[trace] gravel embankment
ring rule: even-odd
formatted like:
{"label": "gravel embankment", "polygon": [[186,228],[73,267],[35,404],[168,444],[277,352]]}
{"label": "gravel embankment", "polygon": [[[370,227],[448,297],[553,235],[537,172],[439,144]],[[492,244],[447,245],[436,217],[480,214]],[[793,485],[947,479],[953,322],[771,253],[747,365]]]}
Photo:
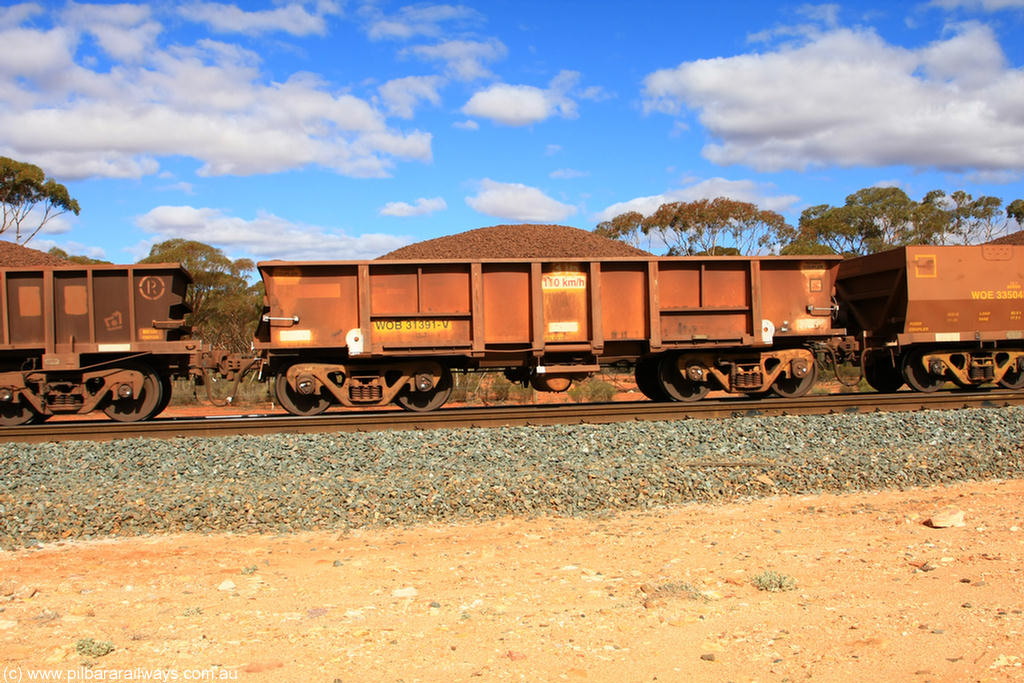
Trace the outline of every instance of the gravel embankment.
{"label": "gravel embankment", "polygon": [[111,443],[11,444],[0,446],[0,547],[8,548],[56,539],[183,531],[267,532],[542,514],[572,515],[757,496],[929,485],[965,480],[1024,477],[1024,407],[936,412],[733,419],[489,429],[120,441]]}

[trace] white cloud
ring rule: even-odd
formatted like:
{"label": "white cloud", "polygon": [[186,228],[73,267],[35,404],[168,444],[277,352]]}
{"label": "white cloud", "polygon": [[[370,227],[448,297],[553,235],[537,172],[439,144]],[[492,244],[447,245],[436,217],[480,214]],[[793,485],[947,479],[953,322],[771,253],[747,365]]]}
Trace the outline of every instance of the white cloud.
{"label": "white cloud", "polygon": [[1021,173],[1010,171],[980,171],[967,174],[964,179],[968,182],[974,184],[987,184],[1002,185],[1020,182],[1023,179]]}
{"label": "white cloud", "polygon": [[470,119],[465,121],[455,122],[451,125],[455,128],[463,130],[470,130],[474,131],[479,129],[479,124],[475,121]]}
{"label": "white cloud", "polygon": [[588,172],[578,170],[569,168],[562,168],[551,172],[548,176],[554,179],[572,179],[589,176]]}
{"label": "white cloud", "polygon": [[652,214],[662,204],[673,202],[687,202],[724,196],[735,200],[753,203],[761,208],[778,212],[784,212],[791,209],[800,199],[793,195],[770,195],[773,186],[750,180],[732,180],[718,177],[703,180],[682,188],[673,189],[657,195],[638,197],[611,205],[593,216],[594,222],[601,222],[610,220],[616,216],[631,211],[636,211],[646,216]]}
{"label": "white cloud", "polygon": [[0,7],[0,28],[10,26],[18,26],[29,18],[38,14],[43,11],[41,6],[35,3],[22,3],[8,7]]}
{"label": "white cloud", "polygon": [[479,191],[476,195],[466,198],[466,203],[479,213],[510,220],[540,223],[562,221],[577,212],[577,207],[562,203],[546,195],[537,188],[515,183],[504,183],[485,178],[479,185]]}
{"label": "white cloud", "polygon": [[392,15],[386,15],[376,7],[368,4],[360,8],[360,14],[365,18],[367,34],[371,40],[393,39],[407,40],[420,36],[436,37],[443,34],[443,25],[450,23],[463,24],[481,21],[481,15],[474,9],[460,5],[412,5],[403,7]]}
{"label": "white cloud", "polygon": [[[48,252],[51,248],[56,247],[62,250],[70,256],[85,256],[89,258],[106,260],[105,249],[95,246],[89,246],[76,241],[60,242],[50,239],[39,239],[33,239],[27,246],[40,251]],[[146,255],[142,254],[139,258]]]}
{"label": "white cloud", "polygon": [[160,191],[176,191],[191,195],[195,194],[193,184],[186,182],[178,182],[175,183],[158,187],[156,189]]}
{"label": "white cloud", "polygon": [[956,25],[954,35],[917,50],[890,45],[871,30],[835,30],[765,53],[695,61],[655,72],[645,78],[645,109],[675,114],[693,109],[716,141],[703,147],[703,155],[716,164],[744,164],[766,171],[828,165],[851,166],[908,165],[919,168],[1021,169],[1024,165],[1024,70],[1007,67],[1005,57],[990,27],[975,23]]}
{"label": "white cloud", "polygon": [[580,74],[570,71],[562,71],[552,80],[548,89],[542,89],[527,85],[496,84],[474,94],[462,109],[465,114],[489,119],[508,126],[519,126],[528,125],[542,121],[556,114],[568,118],[573,118],[577,115],[575,102],[567,96],[578,80]]}
{"label": "white cloud", "polygon": [[415,108],[420,102],[425,101],[437,106],[442,101],[438,90],[444,84],[444,79],[438,76],[412,76],[390,80],[378,88],[380,97],[390,114],[408,119],[413,117]]}
{"label": "white cloud", "polygon": [[134,249],[136,254],[157,241],[175,238],[201,241],[222,249],[227,253],[243,253],[256,259],[269,258],[304,260],[345,259],[367,259],[375,257],[409,243],[409,238],[385,234],[369,234],[350,236],[338,230],[295,223],[270,213],[261,212],[251,220],[225,214],[222,210],[213,208],[196,208],[189,206],[159,206],[136,218],[136,224],[155,237]]}
{"label": "white cloud", "polygon": [[447,209],[447,204],[444,199],[440,197],[434,198],[419,198],[412,204],[405,202],[390,202],[380,209],[379,214],[383,216],[404,217],[410,217],[427,215]]}
{"label": "white cloud", "polygon": [[400,54],[404,56],[410,55],[425,61],[444,62],[446,66],[446,75],[458,81],[471,81],[489,77],[493,75],[484,64],[504,58],[508,52],[506,46],[495,38],[486,42],[459,40],[454,40],[432,45],[416,46],[402,50]]}
{"label": "white cloud", "polygon": [[[284,79],[272,79],[261,71],[259,55],[238,46],[210,40],[165,48],[147,44],[153,31],[148,12],[119,5],[100,7],[72,5],[66,13],[68,24],[48,30],[15,27],[0,30],[0,114],[0,154],[39,163],[52,175],[66,180],[94,176],[135,178],[159,172],[159,157],[172,155],[191,157],[201,162],[200,175],[271,173],[314,165],[356,177],[386,177],[397,160],[429,161],[432,157],[430,133],[396,130],[370,102],[347,93],[339,93],[312,74],[298,73]],[[122,32],[118,40],[107,40],[104,49],[129,61],[96,71],[78,53],[81,34],[96,31],[98,25]],[[428,81],[419,81],[419,91],[409,82],[404,92],[398,84],[384,91],[398,114],[422,100],[433,101]]]}
{"label": "white cloud", "polygon": [[1024,0],[932,0],[931,5],[949,9],[963,8],[966,9],[978,9],[991,12],[1007,9],[1020,8],[1024,8]]}
{"label": "white cloud", "polygon": [[126,4],[104,5],[82,4],[70,2],[63,11],[62,16],[69,26],[92,35],[105,52],[116,59],[133,61],[143,56],[154,44],[162,29],[161,24],[150,20],[150,10],[148,6]]}
{"label": "white cloud", "polygon": [[239,33],[254,35],[281,31],[296,36],[325,35],[327,27],[325,16],[341,13],[337,4],[332,2],[319,2],[312,12],[306,9],[303,3],[288,3],[270,10],[248,11],[232,4],[209,2],[195,2],[181,6],[178,11],[180,15],[190,21],[206,24],[216,31],[223,33]]}

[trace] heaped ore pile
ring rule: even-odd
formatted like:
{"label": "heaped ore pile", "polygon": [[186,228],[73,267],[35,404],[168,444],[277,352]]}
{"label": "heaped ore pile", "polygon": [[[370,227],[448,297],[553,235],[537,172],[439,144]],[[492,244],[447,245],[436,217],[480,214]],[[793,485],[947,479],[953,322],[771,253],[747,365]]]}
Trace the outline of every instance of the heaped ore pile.
{"label": "heaped ore pile", "polygon": [[533,258],[568,258],[649,256],[649,253],[619,241],[605,238],[588,231],[561,225],[520,224],[486,227],[424,241],[403,247],[379,257],[388,260],[422,260],[500,258],[518,259]]}
{"label": "heaped ore pile", "polygon": [[0,239],[0,267],[18,267],[70,265],[69,262],[44,252],[22,246],[6,240]]}
{"label": "heaped ore pile", "polygon": [[991,241],[989,244],[1018,245],[1024,245],[1024,230],[1019,230]]}

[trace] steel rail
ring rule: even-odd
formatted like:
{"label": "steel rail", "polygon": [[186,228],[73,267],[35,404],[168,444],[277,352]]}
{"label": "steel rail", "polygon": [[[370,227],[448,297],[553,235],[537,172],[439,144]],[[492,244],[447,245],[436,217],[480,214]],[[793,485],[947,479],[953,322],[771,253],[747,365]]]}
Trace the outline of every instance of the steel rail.
{"label": "steel rail", "polygon": [[808,396],[794,399],[772,398],[755,400],[731,398],[684,403],[658,403],[646,401],[590,404],[554,404],[518,406],[449,408],[427,413],[409,413],[397,411],[370,411],[331,413],[313,417],[266,415],[248,415],[236,417],[164,418],[142,423],[122,423],[103,420],[56,421],[36,425],[0,428],[0,443],[20,442],[25,443],[54,442],[78,440],[103,441],[131,438],[151,438],[166,439],[183,437],[347,432],[413,429],[466,428],[563,424],[597,424],[636,420],[655,421],[690,419],[715,419],[735,417],[959,409],[1024,405],[1024,392],[1000,390],[970,392],[953,391],[928,394],[905,392],[890,394],[867,393]]}

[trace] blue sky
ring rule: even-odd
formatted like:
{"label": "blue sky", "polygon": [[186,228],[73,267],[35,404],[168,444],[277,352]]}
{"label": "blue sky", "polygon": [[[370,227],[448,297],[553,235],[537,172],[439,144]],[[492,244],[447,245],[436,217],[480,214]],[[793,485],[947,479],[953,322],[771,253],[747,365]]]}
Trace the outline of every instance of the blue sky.
{"label": "blue sky", "polygon": [[55,220],[29,244],[128,263],[146,255],[152,244],[175,236],[204,241],[234,257],[310,259],[371,258],[410,242],[494,224],[524,222],[560,223],[588,229],[624,210],[652,211],[664,201],[730,196],[781,212],[794,224],[807,205],[842,204],[847,194],[871,185],[897,185],[917,200],[933,189],[995,195],[1006,203],[1024,196],[1024,0],[938,0],[916,3],[635,2],[500,0],[446,4],[326,0],[318,2],[161,2],[144,4],[30,3],[0,5],[0,154],[40,165],[78,198],[83,212]]}

